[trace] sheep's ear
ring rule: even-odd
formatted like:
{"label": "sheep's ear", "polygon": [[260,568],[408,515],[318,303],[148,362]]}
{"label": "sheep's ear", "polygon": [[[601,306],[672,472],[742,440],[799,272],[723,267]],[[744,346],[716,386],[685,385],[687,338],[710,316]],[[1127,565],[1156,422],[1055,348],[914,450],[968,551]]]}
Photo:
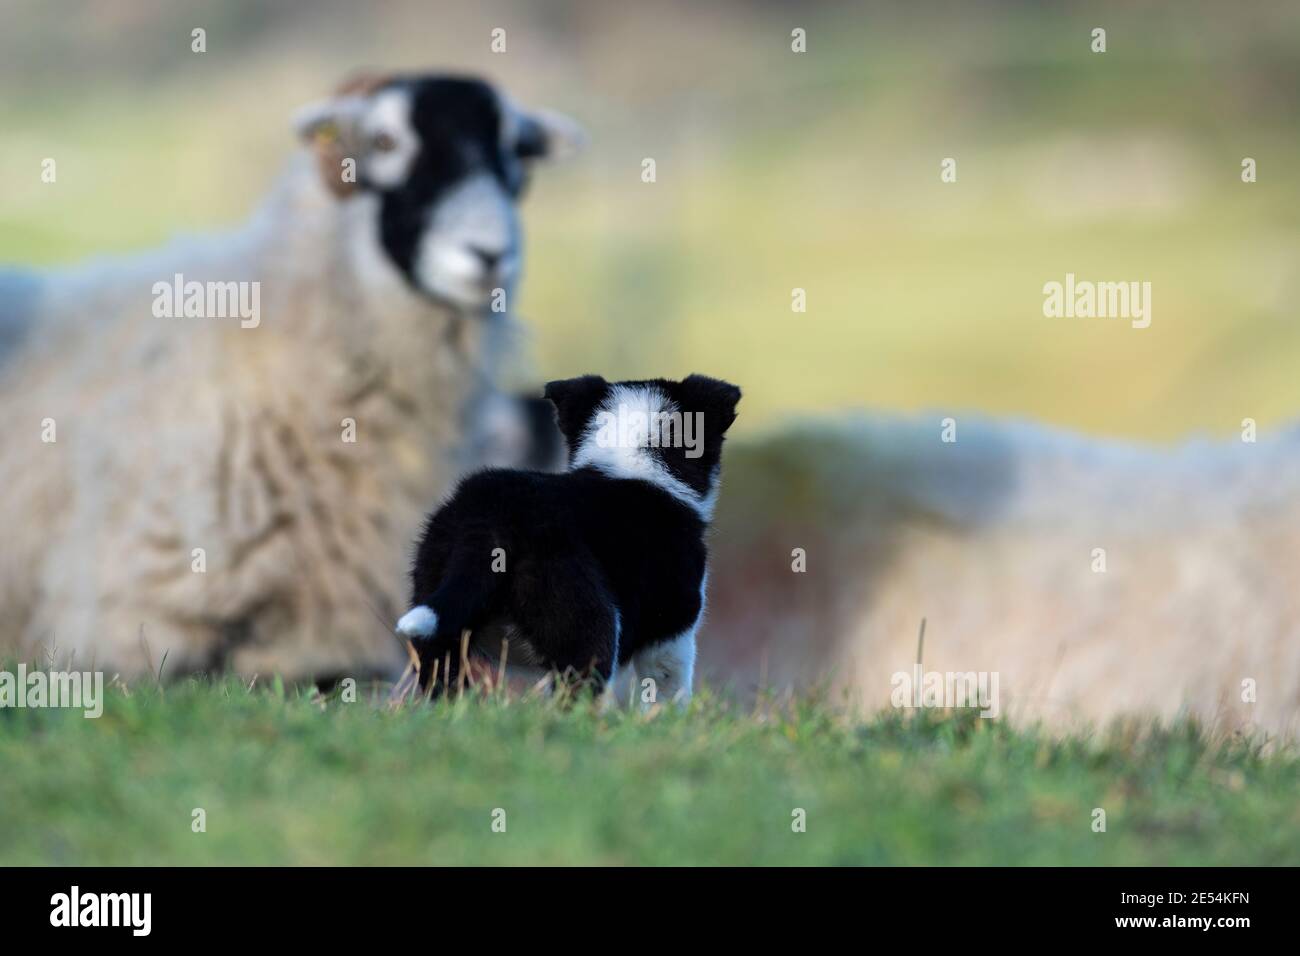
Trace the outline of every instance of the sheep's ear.
{"label": "sheep's ear", "polygon": [[560,113],[548,110],[522,110],[515,108],[515,134],[514,151],[519,158],[528,160],[537,159],[566,159],[580,152],[587,144],[587,136],[583,128],[574,120]]}
{"label": "sheep's ear", "polygon": [[336,122],[336,112],[334,100],[322,100],[304,106],[297,110],[293,117],[293,128],[299,139],[305,143],[313,142],[317,134]]}
{"label": "sheep's ear", "polygon": [[543,396],[555,405],[557,412],[557,422],[561,431],[572,445],[580,439],[594,415],[595,409],[605,397],[608,391],[608,384],[603,377],[596,375],[587,375],[577,378],[553,381],[545,386]]}
{"label": "sheep's ear", "polygon": [[344,179],[343,159],[357,158],[356,120],[362,106],[358,97],[344,96],[314,103],[300,109],[294,116],[294,128],[300,140],[314,152],[323,184],[338,198],[344,198],[352,194],[356,188],[355,176]]}
{"label": "sheep's ear", "polygon": [[683,380],[680,386],[681,405],[684,411],[703,412],[705,428],[718,434],[724,434],[737,417],[736,407],[741,397],[740,388],[725,381],[698,374],[693,374]]}
{"label": "sheep's ear", "polygon": [[294,128],[300,139],[307,143],[314,143],[319,135],[341,136],[346,128],[354,127],[365,100],[381,89],[399,79],[394,74],[372,70],[361,70],[350,75],[336,87],[331,97],[307,105],[298,110],[294,117]]}

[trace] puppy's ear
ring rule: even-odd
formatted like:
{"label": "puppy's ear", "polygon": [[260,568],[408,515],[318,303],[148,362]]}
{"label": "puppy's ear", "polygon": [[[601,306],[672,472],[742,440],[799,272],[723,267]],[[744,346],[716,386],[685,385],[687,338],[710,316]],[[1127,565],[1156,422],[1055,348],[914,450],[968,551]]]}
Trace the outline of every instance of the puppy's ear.
{"label": "puppy's ear", "polygon": [[693,374],[682,381],[680,389],[684,411],[704,413],[705,428],[718,434],[724,434],[736,418],[736,406],[741,397],[740,388],[725,381],[698,374]]}
{"label": "puppy's ear", "polygon": [[552,381],[545,386],[543,396],[555,405],[557,412],[557,422],[561,431],[572,445],[580,439],[593,416],[596,408],[608,393],[608,384],[603,377],[596,375],[588,375],[577,378]]}

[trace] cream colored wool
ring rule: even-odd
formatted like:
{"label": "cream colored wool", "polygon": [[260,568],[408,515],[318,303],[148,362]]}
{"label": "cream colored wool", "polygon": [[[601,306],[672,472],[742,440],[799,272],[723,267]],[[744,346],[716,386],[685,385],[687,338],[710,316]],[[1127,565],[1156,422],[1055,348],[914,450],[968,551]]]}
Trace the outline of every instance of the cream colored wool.
{"label": "cream colored wool", "polygon": [[[377,217],[364,194],[339,202],[321,186],[311,156],[303,152],[288,170],[259,214],[238,234],[179,244],[154,255],[43,276],[21,313],[5,316],[4,354],[0,356],[0,534],[0,646],[26,655],[40,651],[129,676],[166,664],[166,674],[225,667],[245,675],[275,671],[291,678],[387,673],[405,658],[388,630],[405,603],[409,550],[420,520],[466,463],[464,411],[475,408],[490,390],[507,322],[504,316],[461,316],[414,294],[382,257],[374,232]],[[238,318],[157,318],[152,312],[153,284],[179,273],[188,281],[261,281],[261,325],[243,329]],[[355,443],[344,442],[345,419],[355,420]],[[41,440],[51,419],[57,440]]]}
{"label": "cream colored wool", "polygon": [[[998,672],[1002,716],[1063,727],[1128,715],[1195,715],[1221,729],[1294,734],[1300,727],[1300,427],[1260,433],[1257,444],[1228,439],[1158,447],[1084,438],[1037,426],[958,416],[955,443],[943,443],[939,416],[908,420],[861,416],[806,424],[728,447],[713,546],[710,612],[699,641],[708,675],[785,686],[828,680],[871,709],[891,706],[894,674],[913,671],[920,620],[927,619],[922,669],[941,672]],[[792,571],[796,547],[806,554],[806,572]]]}

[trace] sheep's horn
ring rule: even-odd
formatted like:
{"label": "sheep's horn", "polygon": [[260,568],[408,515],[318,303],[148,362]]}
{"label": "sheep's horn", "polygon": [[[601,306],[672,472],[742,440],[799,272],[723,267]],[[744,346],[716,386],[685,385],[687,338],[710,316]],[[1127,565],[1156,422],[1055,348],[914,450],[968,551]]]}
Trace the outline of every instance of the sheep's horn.
{"label": "sheep's horn", "polygon": [[395,78],[395,74],[380,71],[362,70],[349,75],[334,91],[334,96],[367,96],[391,82]]}

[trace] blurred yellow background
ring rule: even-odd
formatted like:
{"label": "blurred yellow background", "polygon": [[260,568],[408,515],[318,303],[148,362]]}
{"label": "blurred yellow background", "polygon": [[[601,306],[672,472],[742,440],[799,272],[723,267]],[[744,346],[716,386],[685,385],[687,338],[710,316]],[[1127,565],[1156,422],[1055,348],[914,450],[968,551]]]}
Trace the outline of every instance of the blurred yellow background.
{"label": "blurred yellow background", "polygon": [[[969,3],[901,4],[405,2],[1,2],[0,261],[50,264],[158,245],[171,235],[231,226],[247,216],[293,147],[289,116],[359,66],[483,73],[529,105],[552,106],[581,120],[592,138],[585,156],[537,174],[525,211],[529,255],[519,306],[538,378],[598,371],[609,377],[718,374],[746,388],[740,435],[792,413],[843,408],[966,410],[1032,418],[1100,434],[1169,439],[1193,433],[1235,434],[1246,416],[1266,427],[1300,411],[1300,5],[1293,2],[1102,4]],[[1085,280],[1152,282],[1152,326],[1138,331],[1123,320],[1044,318],[1042,286],[1070,272]],[[42,158],[57,158],[58,184],[40,182]],[[807,29],[807,53],[791,53],[791,29]],[[1108,52],[1092,54],[1090,31],[1106,28]],[[1258,183],[1241,182],[1242,158],[1258,161]],[[192,28],[207,30],[207,53],[190,52]],[[939,181],[944,157],[957,159],[957,183]],[[807,289],[807,313],[791,312],[792,288]],[[489,51],[491,30],[506,29],[506,53]],[[657,183],[641,182],[643,158],[656,159]]]}

